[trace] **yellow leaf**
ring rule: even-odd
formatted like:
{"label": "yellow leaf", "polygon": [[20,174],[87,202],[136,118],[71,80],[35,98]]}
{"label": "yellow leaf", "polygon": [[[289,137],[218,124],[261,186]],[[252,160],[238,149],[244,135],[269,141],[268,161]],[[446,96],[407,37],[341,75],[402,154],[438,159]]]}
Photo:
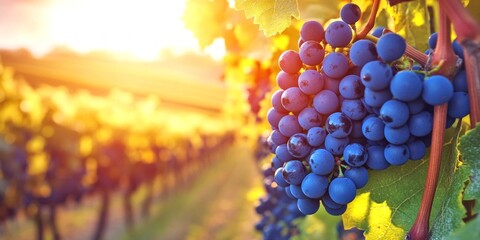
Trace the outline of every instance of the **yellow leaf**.
{"label": "yellow leaf", "polygon": [[254,22],[260,25],[260,28],[264,33],[267,37],[269,37],[281,32],[290,26],[292,16],[299,20],[299,12],[296,0],[239,0],[235,2],[235,8],[239,10],[244,10],[246,18],[250,18],[254,17]]}

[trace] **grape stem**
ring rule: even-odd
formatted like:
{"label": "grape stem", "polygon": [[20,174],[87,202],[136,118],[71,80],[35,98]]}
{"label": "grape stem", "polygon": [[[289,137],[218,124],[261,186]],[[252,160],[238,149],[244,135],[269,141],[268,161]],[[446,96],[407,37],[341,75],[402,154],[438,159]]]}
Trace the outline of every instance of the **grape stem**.
{"label": "grape stem", "polygon": [[371,30],[374,26],[377,13],[379,8],[380,0],[373,0],[372,9],[370,13],[369,17],[366,24],[363,27],[356,35],[356,40],[365,38],[365,37]]}
{"label": "grape stem", "polygon": [[[429,235],[429,225],[430,215],[437,185],[441,164],[442,152],[446,122],[448,102],[434,107],[434,114],[432,134],[432,143],[430,151],[430,158],[427,173],[427,177],[420,207],[415,221],[407,236],[407,239],[419,240],[428,239]],[[438,74],[443,75],[450,79],[452,79],[457,70],[456,62],[457,58],[452,48],[450,36],[450,22],[445,13],[443,6],[439,5],[439,27],[437,45],[433,53],[432,60],[433,74]]]}
{"label": "grape stem", "polygon": [[439,5],[443,7],[447,16],[451,20],[457,36],[457,41],[463,46],[464,52],[464,57],[470,101],[470,117],[471,127],[474,128],[479,121],[480,123],[480,66],[479,68],[480,60],[480,25],[464,7],[460,1],[456,0],[439,0]]}

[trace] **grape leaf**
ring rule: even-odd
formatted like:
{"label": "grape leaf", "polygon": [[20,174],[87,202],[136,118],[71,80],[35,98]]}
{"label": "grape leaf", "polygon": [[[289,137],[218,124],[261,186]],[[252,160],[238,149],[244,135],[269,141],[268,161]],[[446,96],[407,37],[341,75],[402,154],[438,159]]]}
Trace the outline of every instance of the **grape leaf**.
{"label": "grape leaf", "polygon": [[200,47],[204,48],[211,44],[217,38],[223,37],[225,34],[226,24],[228,16],[228,2],[225,0],[188,0],[182,17],[186,28],[192,31],[200,46]]}
{"label": "grape leaf", "polygon": [[426,1],[424,0],[419,1],[405,2],[396,5],[392,7],[388,7],[387,10],[394,20],[394,27],[393,31],[405,37],[407,43],[422,51],[428,49],[428,38],[431,34],[430,23],[430,19],[427,8]]}
{"label": "grape leaf", "polygon": [[477,230],[480,229],[480,218],[478,217],[477,217],[470,222],[469,222],[463,227],[459,229],[453,234],[445,239],[449,240],[455,240],[476,239],[480,239],[480,231]]}
{"label": "grape leaf", "polygon": [[[344,223],[346,228],[357,227],[366,230],[365,234],[368,239],[403,239],[415,220],[422,197],[428,165],[428,155],[424,159],[417,161],[410,161],[402,166],[392,166],[382,171],[370,171],[369,181],[367,185],[359,191],[354,201],[349,204],[346,212],[343,216]],[[435,223],[434,227],[435,231],[451,232],[460,226],[465,210],[461,204],[461,194],[468,177],[468,172],[461,167],[457,168],[457,159],[456,144],[458,131],[454,129],[447,129],[445,138],[447,141],[444,145],[442,156],[442,163],[439,181],[429,223]]]}
{"label": "grape leaf", "polygon": [[236,0],[235,3],[235,8],[239,10],[244,10],[246,18],[250,18],[254,17],[254,22],[260,25],[260,28],[264,33],[267,37],[269,37],[281,32],[290,26],[292,16],[299,20],[299,13],[296,0]]}
{"label": "grape leaf", "polygon": [[[475,129],[471,130],[465,135],[460,139],[459,150],[463,159],[463,163],[469,167],[471,176],[470,181],[465,190],[464,199],[467,200],[480,199],[480,127],[476,127]],[[477,204],[476,209],[480,210],[479,204]]]}

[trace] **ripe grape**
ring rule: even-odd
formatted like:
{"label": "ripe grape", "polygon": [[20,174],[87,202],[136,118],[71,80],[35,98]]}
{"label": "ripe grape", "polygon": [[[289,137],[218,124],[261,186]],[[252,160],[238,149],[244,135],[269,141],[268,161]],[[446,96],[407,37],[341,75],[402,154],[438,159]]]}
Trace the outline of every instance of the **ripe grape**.
{"label": "ripe grape", "polygon": [[322,91],[315,95],[313,101],[313,105],[316,111],[317,110],[320,114],[327,115],[328,115],[334,112],[338,109],[339,105],[339,101],[337,95],[333,92],[329,90],[322,90]]}
{"label": "ripe grape", "polygon": [[350,58],[353,64],[362,67],[368,62],[376,60],[378,56],[377,50],[375,45],[372,41],[364,39],[362,39],[353,43],[349,53]]}
{"label": "ripe grape", "polygon": [[365,87],[363,85],[361,81],[359,76],[355,75],[347,75],[340,81],[338,89],[342,97],[346,99],[358,99],[362,97],[364,92]]}
{"label": "ripe grape", "polygon": [[344,172],[344,176],[352,180],[354,183],[357,189],[363,188],[367,183],[368,181],[368,172],[366,168],[364,167],[353,167],[349,169],[348,169]]}
{"label": "ripe grape", "polygon": [[298,112],[305,108],[308,104],[308,96],[303,93],[298,87],[292,87],[285,90],[284,91],[281,96],[281,103],[285,109],[291,112]]}
{"label": "ripe grape", "polygon": [[354,183],[351,179],[344,177],[338,177],[334,179],[333,179],[330,184],[328,190],[328,192],[332,200],[337,203],[342,204],[346,204],[350,202],[355,198],[356,192],[356,187]]}
{"label": "ripe grape", "polygon": [[325,34],[323,26],[318,22],[313,20],[311,21],[304,22],[300,30],[300,34],[301,40],[306,41],[313,40],[311,41],[321,42],[324,38],[324,34]]}
{"label": "ripe grape", "polygon": [[323,63],[323,72],[328,76],[334,78],[340,78],[344,77],[347,73],[349,68],[349,64],[348,59],[344,54],[336,52],[333,52],[325,56]]}
{"label": "ripe grape", "polygon": [[404,71],[397,72],[391,81],[390,86],[390,90],[394,98],[403,101],[407,102],[408,101],[412,101],[416,99],[420,96],[422,92],[423,82],[416,73],[411,71],[403,70]]}
{"label": "ripe grape", "polygon": [[378,40],[376,45],[378,56],[379,54],[380,58],[386,62],[392,62],[398,59],[405,53],[406,47],[406,42],[404,38],[399,35],[395,33],[389,33],[382,35]]}
{"label": "ripe grape", "polygon": [[300,89],[304,93],[308,95],[314,95],[321,91],[322,90],[324,86],[325,78],[322,73],[319,72],[315,70],[307,70],[300,74],[298,78],[298,85]]}
{"label": "ripe grape", "polygon": [[349,24],[353,24],[357,22],[360,19],[361,15],[361,10],[359,6],[353,3],[346,3],[341,9],[340,13],[341,19],[345,22]]}
{"label": "ripe grape", "polygon": [[383,62],[375,60],[377,61],[372,61],[367,63],[362,67],[361,74],[361,80],[364,85],[372,90],[382,90],[388,87],[393,76],[392,68],[387,64]]}
{"label": "ripe grape", "polygon": [[309,129],[307,133],[307,140],[309,144],[313,147],[318,147],[322,145],[324,143],[327,133],[325,129],[321,127],[313,127]]}
{"label": "ripe grape", "polygon": [[334,156],[331,153],[324,149],[318,149],[313,152],[309,157],[309,161],[308,162],[310,166],[313,173],[320,175],[326,175],[330,174],[333,170],[336,164]]}
{"label": "ripe grape", "polygon": [[363,145],[357,143],[353,143],[346,146],[343,152],[344,159],[347,164],[352,167],[359,167],[363,165],[367,162],[368,157],[368,153],[364,147]]}
{"label": "ripe grape", "polygon": [[280,55],[279,60],[279,65],[280,69],[288,73],[293,74],[298,73],[302,67],[303,65],[298,52],[291,50],[287,50]]}
{"label": "ripe grape", "polygon": [[301,187],[304,194],[308,197],[314,199],[318,199],[322,197],[324,195],[328,188],[329,184],[328,178],[325,176],[321,176],[314,173],[308,173],[304,178],[301,184]]}
{"label": "ripe grape", "polygon": [[326,120],[325,124],[325,128],[329,134],[330,135],[337,138],[341,138],[346,137],[351,133],[352,129],[352,122],[344,113],[338,112],[331,114]]}
{"label": "ripe grape", "polygon": [[456,118],[462,118],[469,114],[470,112],[470,103],[468,93],[464,92],[455,92],[453,96],[448,103],[448,109],[447,113],[449,117]]}
{"label": "ripe grape", "polygon": [[313,127],[317,127],[321,126],[322,122],[322,117],[320,113],[318,113],[315,109],[311,107],[306,107],[308,108],[305,108],[300,112],[298,116],[298,120],[300,125],[303,129],[308,130]]}
{"label": "ripe grape", "polygon": [[305,64],[310,66],[314,66],[318,65],[323,61],[325,54],[325,52],[322,46],[319,42],[313,41],[305,41],[301,46],[299,50],[299,54],[301,61]]}
{"label": "ripe grape", "polygon": [[423,88],[422,97],[424,101],[431,105],[439,105],[445,103],[449,101],[453,95],[453,86],[449,79],[443,76],[439,75],[434,75],[425,79],[423,83]]}
{"label": "ripe grape", "polygon": [[310,153],[311,147],[308,143],[306,134],[302,133],[297,133],[293,135],[292,135],[288,141],[287,143],[287,147],[288,151],[293,157],[298,158],[303,158],[307,156]]}
{"label": "ripe grape", "polygon": [[349,25],[342,21],[338,20],[330,23],[327,27],[325,33],[325,39],[327,43],[333,47],[345,47],[349,44],[352,39],[353,34],[351,29]]}

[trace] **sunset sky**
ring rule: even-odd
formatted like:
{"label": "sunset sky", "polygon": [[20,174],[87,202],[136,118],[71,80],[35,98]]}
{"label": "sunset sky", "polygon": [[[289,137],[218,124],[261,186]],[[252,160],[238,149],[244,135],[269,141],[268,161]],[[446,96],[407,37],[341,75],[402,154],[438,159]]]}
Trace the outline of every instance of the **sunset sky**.
{"label": "sunset sky", "polygon": [[[185,4],[185,0],[177,0],[173,1],[165,0],[0,0],[0,48],[14,48],[25,47],[31,50],[35,55],[40,56],[58,45],[65,46],[82,53],[94,50],[105,50],[132,55],[136,58],[142,60],[152,60],[158,57],[158,53],[163,50],[168,49],[175,53],[181,53],[190,51],[199,52],[199,47],[192,33],[185,29],[181,18]],[[222,42],[217,41],[217,45],[206,50],[210,55],[217,58],[223,53],[223,46]]]}

